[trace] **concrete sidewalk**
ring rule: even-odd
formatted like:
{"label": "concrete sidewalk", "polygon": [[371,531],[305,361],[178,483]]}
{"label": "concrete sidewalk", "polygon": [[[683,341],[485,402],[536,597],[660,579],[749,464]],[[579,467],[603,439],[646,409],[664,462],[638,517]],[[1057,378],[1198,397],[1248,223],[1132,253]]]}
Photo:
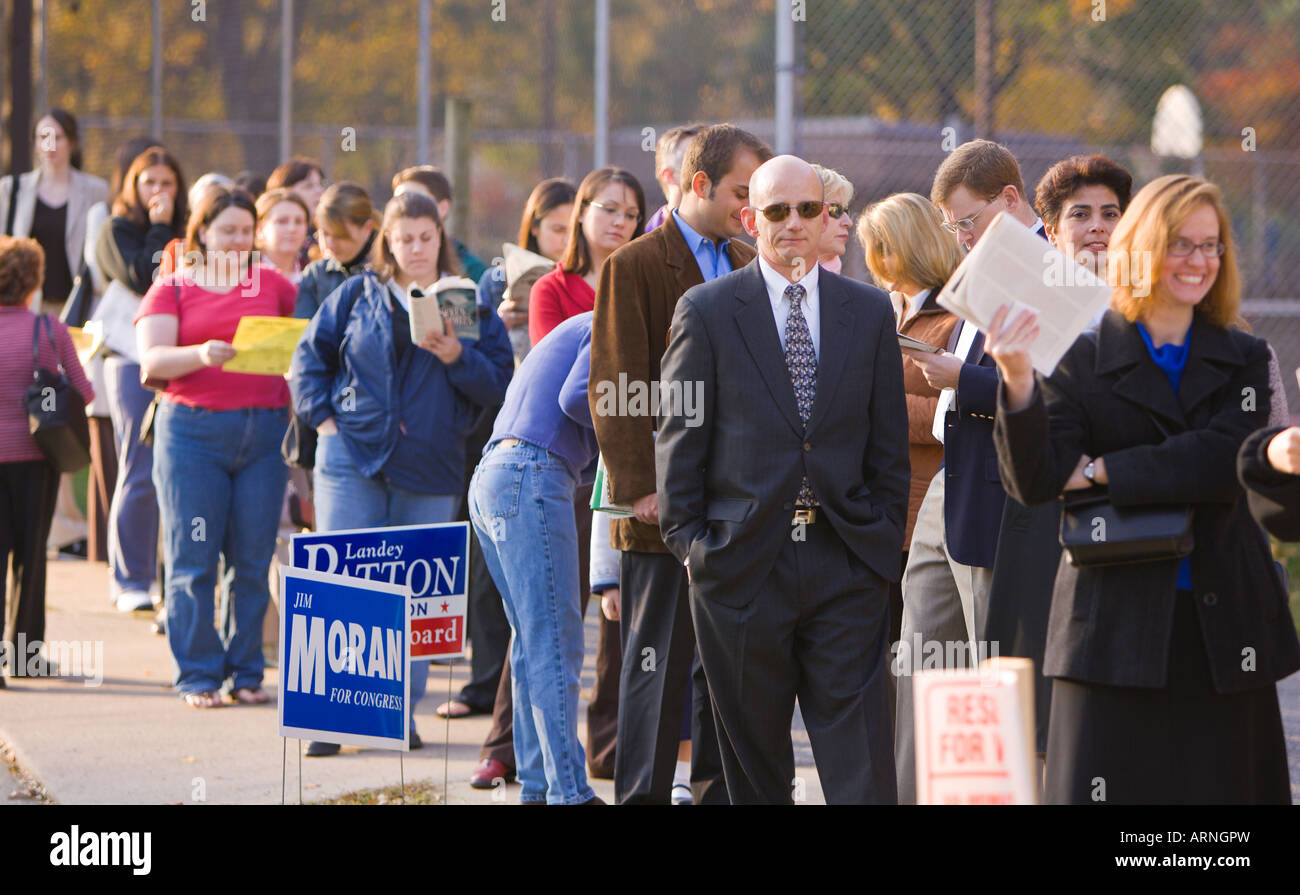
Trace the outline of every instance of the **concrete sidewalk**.
{"label": "concrete sidewalk", "polygon": [[[149,614],[121,614],[108,602],[108,578],[105,564],[51,560],[47,593],[47,641],[102,641],[102,683],[96,687],[69,677],[11,680],[0,694],[0,740],[9,746],[22,770],[38,781],[53,800],[65,804],[155,804],[159,803],[276,804],[280,801],[283,766],[286,802],[297,802],[299,779],[298,740],[283,741],[277,734],[276,704],[197,710],[187,707],[171,689],[171,659],[165,638],[152,633]],[[449,673],[453,696],[468,679],[468,661],[452,666],[432,666],[427,694],[417,708],[415,722],[426,747],[400,758],[397,752],[344,746],[340,756],[301,759],[302,798],[309,803],[355,791],[397,785],[403,773],[407,782],[422,780],[441,786],[446,774],[449,804],[517,804],[519,787],[513,783],[500,792],[472,789],[467,782],[491,722],[486,716],[450,721],[437,718],[433,709],[447,698]],[[595,604],[589,608],[579,736],[585,737],[585,697],[593,682],[597,632]],[[805,733],[796,731],[796,755],[811,804],[823,802]],[[614,801],[612,780],[591,780],[594,791],[608,802]],[[278,696],[278,668],[268,667],[265,688]]]}
{"label": "concrete sidewalk", "polygon": [[[65,804],[156,804],[160,803],[275,804],[281,801],[282,771],[286,802],[298,801],[300,742],[278,737],[276,706],[236,706],[201,711],[188,708],[171,690],[171,659],[165,638],[152,633],[149,614],[122,615],[109,603],[106,565],[79,561],[50,561],[47,604],[47,640],[102,642],[102,682],[96,687],[69,676],[13,681],[0,694],[0,739],[13,752],[18,765],[56,801]],[[491,720],[484,716],[448,722],[432,713],[450,692],[455,695],[468,677],[468,661],[452,666],[432,666],[428,693],[417,709],[416,720],[426,747],[400,758],[397,752],[347,747],[337,757],[301,759],[302,799],[309,803],[355,791],[397,785],[403,773],[407,782],[428,781],[440,787],[446,773],[449,804],[517,804],[519,786],[513,783],[500,792],[471,789],[467,783]],[[1297,673],[1278,685],[1291,769],[1293,801],[1300,805],[1300,677]],[[794,737],[797,774],[806,781],[807,804],[824,804],[806,732],[796,711]],[[580,734],[585,737],[585,697],[593,681],[597,631],[594,603],[588,613]],[[594,790],[607,801],[613,801],[613,781],[591,780]],[[269,667],[265,685],[274,695],[278,690],[278,667]],[[25,800],[0,800],[0,804],[18,804]]]}

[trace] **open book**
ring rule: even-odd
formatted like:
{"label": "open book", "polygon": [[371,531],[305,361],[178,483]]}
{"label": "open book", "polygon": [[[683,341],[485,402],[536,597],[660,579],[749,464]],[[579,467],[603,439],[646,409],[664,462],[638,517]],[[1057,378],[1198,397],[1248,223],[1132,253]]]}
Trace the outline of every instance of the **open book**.
{"label": "open book", "polygon": [[422,343],[428,334],[445,332],[444,319],[450,319],[458,338],[476,342],[480,336],[475,281],[462,277],[449,277],[440,280],[434,285],[431,293],[425,294],[418,286],[412,285],[408,293],[411,340],[416,344]]}
{"label": "open book", "polygon": [[936,301],[986,333],[998,308],[1007,303],[1013,307],[1005,323],[1010,324],[1023,309],[1035,311],[1040,333],[1028,350],[1035,370],[1050,376],[1062,356],[1109,301],[1111,290],[1102,279],[1039,237],[1006,213],[999,215],[949,279]]}

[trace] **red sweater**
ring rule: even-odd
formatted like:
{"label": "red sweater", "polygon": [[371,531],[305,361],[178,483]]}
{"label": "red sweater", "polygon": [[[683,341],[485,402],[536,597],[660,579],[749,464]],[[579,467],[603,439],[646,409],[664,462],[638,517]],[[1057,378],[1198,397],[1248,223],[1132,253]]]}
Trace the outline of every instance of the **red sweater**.
{"label": "red sweater", "polygon": [[[30,434],[24,397],[33,380],[32,334],[37,317],[24,306],[0,306],[0,464],[45,459]],[[69,381],[89,405],[93,401],[94,393],[79,361],[73,343],[65,325],[51,316],[51,329],[57,349],[57,358],[42,323],[39,344],[39,362],[42,368],[53,371],[61,361]]]}
{"label": "red sweater", "polygon": [[564,272],[558,265],[555,269],[539,278],[534,284],[530,293],[528,310],[530,343],[534,346],[547,334],[566,319],[585,312],[594,310],[595,292],[582,276]]}

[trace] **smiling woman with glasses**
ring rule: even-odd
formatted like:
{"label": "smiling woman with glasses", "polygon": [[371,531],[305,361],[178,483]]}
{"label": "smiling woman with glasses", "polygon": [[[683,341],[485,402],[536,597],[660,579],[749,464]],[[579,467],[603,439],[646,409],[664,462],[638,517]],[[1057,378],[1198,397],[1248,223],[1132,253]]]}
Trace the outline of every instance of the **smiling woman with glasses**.
{"label": "smiling woman with glasses", "polygon": [[814,163],[813,168],[821,179],[824,191],[824,202],[830,218],[828,225],[823,231],[818,250],[818,262],[825,269],[834,273],[841,273],[842,257],[846,250],[850,231],[852,227],[852,216],[847,209],[854,194],[853,184],[841,173]]}
{"label": "smiling woman with glasses", "polygon": [[1127,563],[1112,555],[1059,563],[1051,604],[1043,669],[1053,680],[1047,748],[1045,802],[1093,804],[1097,779],[1104,779],[1108,804],[1289,803],[1286,749],[1275,683],[1300,668],[1300,644],[1286,614],[1287,596],[1264,535],[1250,515],[1236,472],[1237,453],[1253,430],[1264,427],[1269,415],[1269,345],[1238,328],[1241,291],[1228,210],[1218,187],[1200,178],[1178,174],[1157,178],[1136,194],[1108,242],[1113,257],[1150,256],[1150,279],[1118,282],[1098,331],[1082,334],[1049,377],[1034,374],[1027,351],[1038,331],[1033,314],[996,313],[985,345],[1001,372],[994,433],[1002,481],[1013,498],[1028,505],[1055,502],[1060,495],[1105,498],[1153,529],[1152,510],[1172,511],[1190,536]]}

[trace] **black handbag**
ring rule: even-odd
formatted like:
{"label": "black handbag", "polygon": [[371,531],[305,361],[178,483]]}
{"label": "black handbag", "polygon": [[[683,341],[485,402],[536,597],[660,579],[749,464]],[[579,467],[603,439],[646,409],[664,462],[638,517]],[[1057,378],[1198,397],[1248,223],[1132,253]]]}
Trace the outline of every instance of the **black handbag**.
{"label": "black handbag", "polygon": [[1060,542],[1074,567],[1103,566],[1157,561],[1181,558],[1191,553],[1194,543],[1191,506],[1160,506],[1116,507],[1111,501],[1106,488],[1095,487],[1070,493],[1065,497],[1060,522]]}
{"label": "black handbag", "polygon": [[[43,314],[36,319],[33,337],[33,355],[34,361],[33,382],[25,394],[30,433],[43,454],[60,473],[75,472],[90,465],[90,446],[89,426],[85,411],[85,401],[68,379],[62,363],[57,361],[58,353],[48,316]],[[39,337],[42,321],[56,358],[57,372],[41,368],[39,362]]]}
{"label": "black handbag", "polygon": [[[1191,553],[1194,546],[1193,515],[1191,506],[1173,505],[1114,507],[1104,486],[1095,487],[1067,493],[1063,500],[1059,538],[1071,564],[1076,567],[1102,566],[1179,559]],[[1152,419],[1166,439],[1171,434],[1158,418]]]}
{"label": "black handbag", "polygon": [[288,465],[305,470],[313,469],[317,443],[317,432],[295,414],[291,412],[288,426],[281,445],[281,455]]}
{"label": "black handbag", "polygon": [[93,311],[94,295],[92,277],[84,258],[78,274],[74,281],[68,297],[59,316],[60,321],[70,327],[83,328]]}

